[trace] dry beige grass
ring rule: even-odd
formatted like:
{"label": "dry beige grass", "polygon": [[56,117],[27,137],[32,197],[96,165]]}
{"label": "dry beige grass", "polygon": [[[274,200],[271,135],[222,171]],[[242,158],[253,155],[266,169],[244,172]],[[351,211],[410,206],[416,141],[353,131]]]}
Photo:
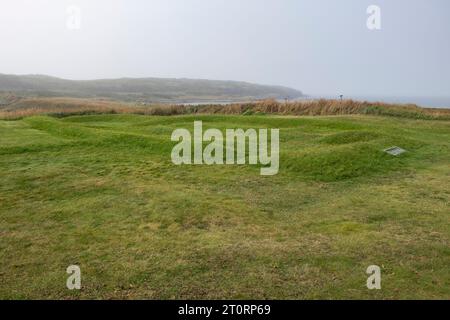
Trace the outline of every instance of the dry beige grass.
{"label": "dry beige grass", "polygon": [[289,102],[285,103],[274,100],[267,100],[254,102],[223,105],[214,104],[206,105],[140,105],[109,100],[62,98],[26,98],[16,100],[0,109],[0,119],[13,120],[35,115],[50,115],[58,117],[63,117],[72,115],[116,113],[121,114],[168,115],[195,114],[242,114],[246,115],[255,114],[273,114],[306,116],[339,115],[361,114],[394,116],[421,119],[437,119],[450,120],[450,109],[439,109],[421,108],[415,105],[400,105],[377,102],[365,102],[350,100],[327,100],[323,99],[317,100]]}
{"label": "dry beige grass", "polygon": [[409,115],[411,116],[437,118],[446,117],[450,117],[450,109],[435,109],[421,108],[416,105],[402,105],[388,104],[380,102],[365,102],[350,100],[333,100],[319,99],[321,100],[300,101],[283,103],[273,100],[267,100],[254,103],[242,104],[234,104],[222,106],[209,106],[201,107],[202,112],[211,113],[239,114],[252,113],[262,113],[288,115],[304,115],[309,116],[332,115],[367,114],[376,114],[405,116]]}

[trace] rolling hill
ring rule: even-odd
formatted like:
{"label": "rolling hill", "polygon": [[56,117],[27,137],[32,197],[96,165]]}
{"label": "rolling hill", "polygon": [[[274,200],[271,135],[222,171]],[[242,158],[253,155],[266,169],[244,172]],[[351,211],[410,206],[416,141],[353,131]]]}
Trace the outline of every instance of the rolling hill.
{"label": "rolling hill", "polygon": [[244,82],[230,81],[182,79],[156,78],[132,78],[89,80],[68,80],[42,75],[12,75],[0,74],[0,93],[13,93],[18,96],[57,97],[90,98],[104,98],[125,101],[137,101],[145,103],[163,102],[178,103],[224,101],[230,102],[237,101],[271,98],[279,99],[290,98],[297,98],[302,96],[302,92],[286,87],[261,85]]}

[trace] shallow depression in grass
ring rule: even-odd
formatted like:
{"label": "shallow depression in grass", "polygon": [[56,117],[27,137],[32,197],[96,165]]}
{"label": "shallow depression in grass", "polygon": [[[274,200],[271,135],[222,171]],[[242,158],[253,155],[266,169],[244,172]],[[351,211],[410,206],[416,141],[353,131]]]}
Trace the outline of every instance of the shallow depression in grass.
{"label": "shallow depression in grass", "polygon": [[[447,121],[403,120],[373,116],[300,118],[263,116],[192,116],[97,115],[63,118],[35,117],[10,122],[0,121],[0,259],[0,298],[7,298],[274,298],[449,298],[448,269],[450,181],[450,127]],[[261,177],[256,166],[174,166],[170,159],[172,129],[193,127],[193,120],[203,120],[205,128],[280,128],[280,173],[272,177]],[[78,263],[83,273],[83,289],[75,294],[65,289],[66,267]],[[384,291],[367,291],[365,269],[372,264],[382,265]],[[396,158],[382,151],[394,145],[402,146],[409,151]]]}

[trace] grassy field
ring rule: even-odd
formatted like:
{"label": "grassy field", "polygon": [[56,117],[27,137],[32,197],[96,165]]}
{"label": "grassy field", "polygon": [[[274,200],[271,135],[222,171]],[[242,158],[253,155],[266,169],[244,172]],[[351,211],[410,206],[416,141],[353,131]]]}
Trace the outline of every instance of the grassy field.
{"label": "grassy field", "polygon": [[[0,298],[45,298],[68,299],[91,298],[276,298],[299,299],[338,298],[363,299],[450,298],[450,122],[364,115],[308,117],[249,115],[194,115],[172,116],[116,115],[112,114],[58,118],[35,116],[13,121],[0,121]],[[204,128],[280,128],[280,173],[271,177],[260,176],[258,166],[174,166],[170,159],[172,131],[177,128],[192,128],[194,120],[203,120]],[[82,274],[82,291],[69,291],[66,287],[66,267],[73,264],[80,265]],[[369,291],[366,287],[366,268],[373,264],[382,267],[382,290]],[[381,150],[396,145],[409,151],[396,158]]]}

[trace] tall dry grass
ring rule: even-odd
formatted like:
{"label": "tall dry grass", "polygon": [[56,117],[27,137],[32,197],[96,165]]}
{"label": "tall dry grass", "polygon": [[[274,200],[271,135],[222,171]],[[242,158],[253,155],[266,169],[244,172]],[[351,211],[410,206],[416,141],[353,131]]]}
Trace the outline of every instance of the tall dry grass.
{"label": "tall dry grass", "polygon": [[421,108],[415,105],[401,105],[372,102],[348,100],[330,100],[322,99],[318,100],[289,102],[285,103],[274,100],[267,100],[255,102],[220,105],[215,104],[205,105],[140,105],[104,100],[67,98],[26,98],[14,102],[0,109],[0,119],[7,119],[12,120],[35,115],[48,115],[56,117],[65,117],[73,115],[102,114],[126,114],[159,115],[206,114],[240,114],[244,115],[259,114],[272,114],[306,116],[343,115],[363,114],[393,116],[420,119],[429,119],[450,120],[450,109],[433,109]]}

